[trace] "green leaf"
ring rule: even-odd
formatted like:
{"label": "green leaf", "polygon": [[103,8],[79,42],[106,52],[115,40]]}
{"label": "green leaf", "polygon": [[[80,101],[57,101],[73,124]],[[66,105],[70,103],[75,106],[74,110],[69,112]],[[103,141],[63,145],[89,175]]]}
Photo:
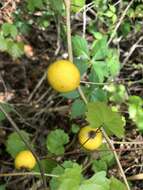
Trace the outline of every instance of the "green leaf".
{"label": "green leaf", "polygon": [[88,68],[88,60],[87,59],[83,59],[77,58],[78,59],[74,59],[74,62],[75,64],[78,68],[80,72],[81,77],[87,70]]}
{"label": "green leaf", "polygon": [[88,59],[89,57],[89,53],[88,44],[85,38],[82,38],[81,36],[75,35],[77,36],[72,37],[73,51],[75,55],[75,56],[80,57],[82,57]]}
{"label": "green leaf", "polygon": [[108,53],[108,51],[107,38],[105,35],[103,38],[95,41],[94,42],[92,46],[93,46],[91,51],[91,55],[92,55],[94,61],[97,60],[104,59]]}
{"label": "green leaf", "polygon": [[93,160],[92,165],[92,170],[95,172],[103,171],[107,171],[108,168],[112,166],[115,162],[115,158],[113,152],[109,149],[111,148],[108,148],[107,144],[102,144],[99,149],[100,155],[99,153],[99,158],[101,159],[97,160]]}
{"label": "green leaf", "polygon": [[[53,190],[57,190],[59,186],[60,182],[59,178],[52,178],[50,181],[50,189]],[[60,166],[58,166],[54,168],[52,172],[52,174],[56,175],[60,175],[64,173],[64,168]]]}
{"label": "green leaf", "polygon": [[113,134],[120,138],[121,137],[123,137],[124,133],[124,123],[121,116],[116,112],[111,111],[113,110],[105,103],[101,102],[96,101],[98,102],[90,103],[87,106],[87,110],[88,110],[86,114],[87,118],[87,120],[91,126],[91,127],[96,128],[102,126],[109,135]]}
{"label": "green leaf", "polygon": [[93,31],[92,33],[94,37],[98,40],[101,40],[103,37],[102,33]]}
{"label": "green leaf", "polygon": [[116,7],[113,5],[109,5],[109,9],[114,13],[116,12]]}
{"label": "green leaf", "polygon": [[6,51],[7,49],[7,43],[6,39],[2,36],[0,36],[0,51]]}
{"label": "green leaf", "polygon": [[82,169],[80,165],[79,167],[79,165],[75,163],[72,168],[66,168],[63,174],[59,177],[60,183],[58,190],[77,190],[79,187],[82,177]]}
{"label": "green leaf", "polygon": [[102,15],[104,15],[110,18],[115,14],[113,12],[108,10],[107,12]]}
{"label": "green leaf", "polygon": [[129,117],[132,119],[139,129],[140,130],[143,132],[143,99],[138,96],[130,96],[129,99],[128,105]]}
{"label": "green leaf", "polygon": [[119,56],[116,50],[114,49],[109,49],[108,51],[108,55],[106,59],[107,69],[108,72],[110,76],[114,77],[119,74],[120,68]]}
{"label": "green leaf", "polygon": [[91,190],[95,189],[100,190],[110,190],[110,179],[109,181],[106,177],[106,172],[102,171],[100,172],[99,172],[94,175],[89,179],[88,180],[84,180],[83,182],[78,190]]}
{"label": "green leaf", "polygon": [[[11,104],[6,103],[2,102],[4,103],[0,103],[0,104],[5,111],[6,112],[8,113],[12,111],[13,110],[11,106],[9,105]],[[4,113],[0,110],[0,122],[4,120],[6,118]]]}
{"label": "green leaf", "polygon": [[124,184],[120,181],[114,177],[112,176],[110,180],[111,180],[110,185],[110,190],[116,190],[114,189],[122,190],[126,190],[126,188],[125,184]]}
{"label": "green leaf", "polygon": [[138,113],[138,110],[140,110],[143,104],[143,100],[138,96],[130,96],[129,99],[129,112],[130,118],[135,120]]}
{"label": "green leaf", "polygon": [[95,173],[98,172],[103,171],[107,171],[108,167],[107,169],[107,165],[105,161],[103,160],[93,160],[92,165],[92,169]]}
{"label": "green leaf", "polygon": [[8,50],[7,50],[12,57],[15,58],[21,57],[24,53],[24,46],[23,42],[14,42],[10,40],[8,40],[7,45]]}
{"label": "green leaf", "polygon": [[[53,169],[52,174],[62,176],[60,175],[64,174],[64,169],[67,168],[73,168],[73,164],[75,164],[71,161],[66,161],[61,165],[63,166],[58,166]],[[50,181],[50,189],[53,190],[57,190],[60,184],[60,178],[55,178],[53,177]]]}
{"label": "green leaf", "polygon": [[[89,81],[96,82],[94,83],[99,83],[101,79],[101,77],[99,78],[94,68],[92,66],[91,71],[89,75]],[[102,80],[103,80],[103,79],[102,78]]]}
{"label": "green leaf", "polygon": [[34,9],[41,9],[43,6],[43,0],[37,0],[39,1],[35,0],[27,0],[27,6],[28,10],[32,12],[36,10]]}
{"label": "green leaf", "polygon": [[107,102],[107,94],[105,90],[98,88],[96,88],[90,92],[90,101],[92,102],[99,101],[103,102]]}
{"label": "green leaf", "polygon": [[16,26],[12,24],[8,23],[4,23],[2,26],[3,35],[6,36],[10,35],[11,37],[15,38],[17,36],[18,32]]}
{"label": "green leaf", "polygon": [[96,61],[92,64],[93,66],[94,72],[96,73],[96,77],[97,77],[99,82],[102,83],[104,80],[106,76],[106,79],[109,75],[107,68],[106,62],[104,61]]}
{"label": "green leaf", "polygon": [[[101,56],[103,57],[99,57],[97,58],[102,59],[104,60],[99,60],[99,61],[94,59],[96,55],[96,53],[94,57],[93,56],[92,65],[97,79],[98,77],[98,81],[101,83],[106,79],[104,78],[108,78],[110,75],[110,77],[114,77],[119,74],[120,68],[119,56],[115,50],[111,49],[106,49],[108,50],[104,52],[106,53],[102,53],[102,49],[101,52]],[[97,52],[98,50],[100,54],[100,52],[98,49]],[[97,53],[98,55],[98,52]]]}
{"label": "green leaf", "polygon": [[100,149],[100,159],[106,163],[107,167],[111,167],[115,162],[115,158],[113,153],[107,145],[108,144],[102,144],[99,149]]}
{"label": "green leaf", "polygon": [[129,21],[125,21],[121,24],[120,29],[120,30],[123,36],[125,37],[130,33],[131,29],[131,23]]}
{"label": "green leaf", "polygon": [[109,97],[110,101],[117,102],[115,103],[120,103],[125,102],[128,98],[128,96],[125,86],[121,84],[117,85],[119,84],[112,84],[105,86],[105,88],[109,93]]}
{"label": "green leaf", "polygon": [[72,3],[71,10],[76,13],[80,11],[80,9],[84,7],[85,3],[85,0],[72,0],[71,3]]}
{"label": "green leaf", "polygon": [[0,185],[0,190],[6,190],[6,185],[4,184],[2,185]]}
{"label": "green leaf", "polygon": [[[27,149],[27,147],[24,142],[23,142],[19,136],[16,132],[11,133],[8,137],[8,138],[6,142],[6,149],[9,154],[11,154],[11,155],[14,159],[19,152]],[[30,138],[28,133],[22,130],[20,132],[21,134],[27,142],[28,143],[30,143]]]}
{"label": "green leaf", "polygon": [[55,130],[50,132],[48,136],[47,137],[47,149],[52,153],[53,153],[57,155],[64,154],[64,145],[68,143],[69,141],[69,139],[68,134],[67,134],[61,129],[57,129]]}
{"label": "green leaf", "polygon": [[71,129],[73,133],[76,133],[74,134],[78,133],[79,129],[80,131],[80,126],[75,124],[73,124]]}
{"label": "green leaf", "polygon": [[50,7],[57,13],[61,15],[62,15],[63,11],[63,0],[57,0],[59,1],[55,0],[49,0],[50,3]]}
{"label": "green leaf", "polygon": [[77,90],[74,90],[74,91],[66,93],[62,93],[59,95],[69,99],[75,99],[79,97],[79,94]]}
{"label": "green leaf", "polygon": [[82,100],[78,99],[76,100],[72,103],[71,112],[71,117],[74,118],[84,115],[86,110],[86,106],[84,102]]}
{"label": "green leaf", "polygon": [[[42,169],[43,168],[45,173],[51,173],[53,170],[57,165],[57,164],[54,160],[48,159],[42,159],[44,160],[40,160],[40,164],[42,165]],[[40,170],[38,165],[37,163],[33,170],[35,172],[40,172]]]}

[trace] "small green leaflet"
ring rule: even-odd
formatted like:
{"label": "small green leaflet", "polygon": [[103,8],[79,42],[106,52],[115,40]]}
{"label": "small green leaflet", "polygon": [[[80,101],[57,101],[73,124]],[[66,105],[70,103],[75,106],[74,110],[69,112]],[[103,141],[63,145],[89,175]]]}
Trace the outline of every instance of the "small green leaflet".
{"label": "small green leaflet", "polygon": [[87,109],[88,111],[86,113],[87,120],[91,126],[91,127],[96,128],[100,127],[102,126],[109,135],[113,134],[120,138],[123,137],[124,133],[124,121],[123,121],[121,116],[117,112],[113,112],[112,110],[106,103],[97,101],[97,102],[90,103],[87,105]]}
{"label": "small green leaflet", "polygon": [[57,13],[61,15],[62,15],[64,7],[63,9],[64,6],[63,1],[64,0],[57,0],[59,1],[55,0],[49,0],[50,4],[50,8],[51,8]]}
{"label": "small green leaflet", "polygon": [[10,55],[14,58],[17,59],[15,58],[21,57],[24,53],[24,46],[23,42],[15,42],[10,39],[8,39],[7,42],[7,50]]}
{"label": "small green leaflet", "polygon": [[2,36],[0,36],[0,51],[6,51],[7,49],[7,43],[6,39]]}
{"label": "small green leaflet", "polygon": [[79,129],[80,131],[80,126],[76,124],[72,124],[71,130],[73,134],[74,132],[74,134],[78,133]]}
{"label": "small green leaflet", "polygon": [[82,58],[88,59],[89,57],[89,53],[88,44],[85,38],[80,37],[82,36],[75,35],[77,36],[72,37],[73,51],[75,55],[75,56],[80,57],[84,57]]}
{"label": "small green leaflet", "polygon": [[0,185],[0,190],[6,190],[6,185],[4,184],[2,185]]}
{"label": "small green leaflet", "polygon": [[[62,165],[62,166],[59,165],[53,169],[52,174],[56,175],[60,175],[59,176],[63,174],[64,174],[64,168],[72,168],[74,163],[71,161],[65,161]],[[55,178],[53,177],[50,181],[50,189],[53,190],[57,190],[60,184],[60,179],[59,178]]]}
{"label": "small green leaflet", "polygon": [[108,55],[106,59],[107,69],[109,73],[109,75],[111,75],[113,77],[119,74],[120,68],[119,56],[117,52],[117,50],[113,49],[109,49],[108,51]]}
{"label": "small green leaflet", "polygon": [[54,154],[59,155],[64,153],[64,145],[68,143],[69,141],[69,139],[68,134],[67,134],[61,129],[57,129],[55,130],[50,132],[47,137],[47,143],[46,141],[47,147],[47,148],[50,152]]}
{"label": "small green leaflet", "polygon": [[130,96],[129,98],[128,107],[129,115],[131,119],[132,119],[139,129],[139,130],[143,131],[143,99],[138,96]]}
{"label": "small green leaflet", "polygon": [[76,13],[76,12],[80,11],[80,9],[84,7],[85,3],[85,0],[72,0],[71,2],[72,4],[72,8],[71,6],[72,11]]}
{"label": "small green leaflet", "polygon": [[[106,77],[107,79],[110,75],[112,78],[119,74],[120,69],[119,54],[118,56],[117,51],[110,49],[108,49],[108,53],[106,53],[105,57],[99,58],[102,60],[93,60],[92,64],[93,66],[93,68],[98,78],[99,82],[103,82]],[[103,57],[103,54],[102,55]]]}
{"label": "small green leaflet", "polygon": [[87,70],[88,68],[88,60],[86,59],[81,59],[83,58],[79,59],[81,58],[75,58],[74,61],[74,63],[78,68],[80,72],[81,77]]}
{"label": "small green leaflet", "polygon": [[[40,164],[42,165],[42,169],[43,168],[45,173],[51,173],[53,169],[57,166],[57,164],[54,160],[48,159],[42,159],[44,160],[40,160]],[[40,172],[40,170],[38,164],[36,164],[36,165],[32,171],[36,172]]]}
{"label": "small green leaflet", "polygon": [[93,64],[93,68],[97,76],[100,83],[102,83],[104,81],[105,77],[107,78],[109,74],[107,68],[106,62],[104,61],[95,61]]}
{"label": "small green leaflet", "polygon": [[116,190],[114,189],[121,190],[126,190],[126,188],[125,184],[124,184],[120,181],[114,177],[111,177],[110,180],[110,190]]}
{"label": "small green leaflet", "polygon": [[98,60],[103,59],[107,56],[109,49],[108,50],[107,40],[107,36],[102,37],[104,38],[94,41],[92,46],[91,55],[93,59],[94,60]]}
{"label": "small green leaflet", "polygon": [[79,189],[79,185],[81,181],[82,177],[82,167],[75,163],[72,168],[66,168],[64,172],[59,178],[60,184],[58,190],[75,190]]}
{"label": "small green leaflet", "polygon": [[[16,132],[11,133],[8,137],[8,138],[6,142],[6,149],[9,154],[11,154],[11,155],[14,159],[15,157],[19,152],[27,149],[27,146],[25,144]],[[22,130],[20,132],[21,134],[27,142],[28,143],[30,143],[30,138],[28,133]]]}
{"label": "small green leaflet", "polygon": [[39,1],[35,0],[27,0],[27,6],[28,10],[32,12],[36,10],[35,9],[39,8],[37,9],[39,9],[43,7],[43,0],[37,0]]}
{"label": "small green leaflet", "polygon": [[119,84],[110,84],[106,86],[105,87],[105,88],[108,92],[109,93],[109,97],[110,101],[116,102],[117,103],[121,103],[128,99],[128,96],[125,86],[121,84],[117,85]]}
{"label": "small green leaflet", "polygon": [[114,77],[119,74],[120,69],[120,65],[118,52],[114,49],[108,48],[107,40],[107,36],[105,36],[103,37],[98,39],[94,41],[91,50],[91,54],[92,60],[91,60],[93,67],[94,70],[96,75],[97,75],[99,82],[103,82],[105,78],[108,78],[109,76]]}
{"label": "small green leaflet", "polygon": [[[11,104],[6,103],[2,102],[4,103],[0,103],[0,104],[5,111],[5,112],[9,112],[13,110],[11,106],[9,105]],[[6,118],[4,113],[0,110],[0,122],[4,120]]]}
{"label": "small green leaflet", "polygon": [[100,147],[100,151],[101,149],[100,154],[100,159],[106,163],[107,165],[107,167],[111,167],[115,162],[115,158],[113,153],[107,145],[108,144],[102,144]]}
{"label": "small green leaflet", "polygon": [[104,171],[100,171],[102,172],[99,172],[94,175],[89,179],[88,180],[84,180],[80,186],[81,187],[77,190],[91,190],[95,189],[100,190],[110,190],[110,180],[106,178],[106,172]]}
{"label": "small green leaflet", "polygon": [[96,173],[97,172],[103,171],[107,171],[108,168],[106,162],[103,160],[93,160],[92,166],[92,170]]}
{"label": "small green leaflet", "polygon": [[68,99],[75,99],[79,97],[79,94],[77,90],[76,90],[69,92],[65,93],[61,93],[60,96],[62,96]]}
{"label": "small green leaflet", "polygon": [[89,96],[90,94],[90,101],[92,102],[99,101],[103,102],[107,102],[107,92],[101,88],[95,88],[90,92]]}
{"label": "small green leaflet", "polygon": [[86,110],[86,106],[84,102],[82,100],[78,99],[76,100],[72,103],[71,112],[71,117],[74,118],[84,115]]}
{"label": "small green leaflet", "polygon": [[[82,174],[82,167],[76,163],[69,163],[69,165],[67,161],[67,165],[66,163],[62,164],[64,167],[58,166],[53,170],[52,174],[59,175],[59,177],[57,178],[52,178],[50,181],[50,189],[53,190],[76,190],[91,190],[95,189],[100,190],[112,190],[118,189],[117,186],[118,184],[120,189],[121,188],[124,188],[121,190],[125,190],[124,187],[125,187],[124,184],[123,184],[115,178],[108,179],[106,176],[106,172],[104,171],[98,172],[88,179],[85,179]],[[116,187],[115,188],[115,189],[112,188]]]}
{"label": "small green leaflet", "polygon": [[[59,186],[60,182],[59,178],[55,178],[53,177],[50,181],[49,185],[50,183],[50,189],[53,190],[57,190]],[[57,175],[62,175],[64,172],[64,168],[62,168],[62,167],[58,165],[58,166],[53,169],[52,174]]]}
{"label": "small green leaflet", "polygon": [[8,23],[4,23],[2,26],[3,35],[6,36],[10,35],[11,37],[15,38],[17,36],[18,32],[16,26],[12,24]]}

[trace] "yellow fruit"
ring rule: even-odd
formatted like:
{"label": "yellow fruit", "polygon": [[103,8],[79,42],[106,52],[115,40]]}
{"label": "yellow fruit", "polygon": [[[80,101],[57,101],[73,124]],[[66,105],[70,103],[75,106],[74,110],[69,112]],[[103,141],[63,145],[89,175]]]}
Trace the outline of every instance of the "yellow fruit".
{"label": "yellow fruit", "polygon": [[50,84],[56,91],[61,92],[69,92],[74,90],[79,86],[80,82],[80,74],[78,69],[74,64],[67,60],[59,60],[50,65],[47,72],[47,77]]}
{"label": "yellow fruit", "polygon": [[87,126],[83,127],[80,131],[78,136],[80,144],[85,148],[88,150],[95,150],[99,148],[102,143],[102,133],[99,129],[91,128],[90,126]]}
{"label": "yellow fruit", "polygon": [[35,158],[32,153],[28,150],[23,150],[25,151],[21,151],[20,154],[19,152],[15,159],[15,168],[18,169],[25,168],[31,170],[29,169],[33,169],[36,164],[36,162]]}

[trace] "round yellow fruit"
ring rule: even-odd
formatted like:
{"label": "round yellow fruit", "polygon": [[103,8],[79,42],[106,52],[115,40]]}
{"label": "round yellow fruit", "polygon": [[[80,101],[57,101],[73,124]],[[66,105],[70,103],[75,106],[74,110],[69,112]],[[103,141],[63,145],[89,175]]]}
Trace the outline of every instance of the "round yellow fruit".
{"label": "round yellow fruit", "polygon": [[78,136],[80,144],[85,148],[88,150],[92,150],[90,151],[98,149],[102,143],[102,133],[99,129],[91,128],[90,126],[87,126],[83,127],[80,131]]}
{"label": "round yellow fruit", "polygon": [[61,92],[69,92],[74,90],[79,86],[80,82],[80,73],[77,67],[71,62],[67,60],[59,60],[50,65],[47,71],[47,76],[49,83],[56,91]]}
{"label": "round yellow fruit", "polygon": [[25,168],[30,170],[33,169],[36,164],[36,162],[35,158],[32,153],[28,150],[23,150],[25,151],[20,151],[22,152],[18,153],[15,159],[15,168],[18,169]]}

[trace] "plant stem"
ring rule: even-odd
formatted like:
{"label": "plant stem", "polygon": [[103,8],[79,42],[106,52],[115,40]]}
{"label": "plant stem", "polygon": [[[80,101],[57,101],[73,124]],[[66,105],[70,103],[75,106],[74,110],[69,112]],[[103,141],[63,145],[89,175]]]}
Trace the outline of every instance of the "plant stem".
{"label": "plant stem", "polygon": [[130,188],[126,177],[121,164],[116,151],[115,150],[114,144],[112,142],[104,130],[103,128],[102,131],[102,132],[106,140],[112,151],[114,155],[119,168],[122,175],[124,181],[126,185],[128,190],[130,190]]}
{"label": "plant stem", "polygon": [[47,186],[46,179],[44,175],[44,171],[40,163],[40,161],[38,157],[35,152],[31,146],[25,139],[22,135],[19,128],[18,127],[11,117],[4,109],[2,106],[2,104],[0,104],[0,111],[2,111],[8,120],[11,124],[14,129],[17,133],[26,146],[32,153],[36,160],[37,164],[38,164],[41,175],[43,182],[43,186],[45,190],[47,189]]}
{"label": "plant stem", "polygon": [[[4,177],[15,176],[27,176],[25,175],[30,176],[39,176],[42,174],[38,172],[25,172],[23,173],[2,173],[1,172],[0,177]],[[44,173],[44,176],[49,177],[57,177],[55,178],[60,177],[58,175],[48,174]]]}
{"label": "plant stem", "polygon": [[[67,35],[68,51],[70,61],[74,62],[73,61],[72,47],[71,38],[71,29],[70,14],[70,10],[71,0],[64,0],[65,4],[66,12],[66,19],[67,31]],[[130,190],[130,188],[126,177],[123,170],[122,166],[120,162],[117,154],[116,151],[113,151],[115,158],[121,173],[124,181],[127,187],[127,190]],[[112,142],[104,130],[102,130],[104,136],[111,149],[115,150],[114,144]],[[85,103],[86,105],[88,102],[81,88],[82,87],[78,87],[78,90],[81,97]],[[109,44],[110,42],[113,39],[110,39]]]}
{"label": "plant stem", "polygon": [[80,86],[78,87],[78,91],[81,97],[85,103],[86,105],[88,102]]}
{"label": "plant stem", "polygon": [[67,33],[67,37],[68,51],[69,59],[72,63],[73,61],[73,54],[72,49],[71,34],[71,25],[70,14],[71,0],[64,0],[66,11],[66,19]]}

